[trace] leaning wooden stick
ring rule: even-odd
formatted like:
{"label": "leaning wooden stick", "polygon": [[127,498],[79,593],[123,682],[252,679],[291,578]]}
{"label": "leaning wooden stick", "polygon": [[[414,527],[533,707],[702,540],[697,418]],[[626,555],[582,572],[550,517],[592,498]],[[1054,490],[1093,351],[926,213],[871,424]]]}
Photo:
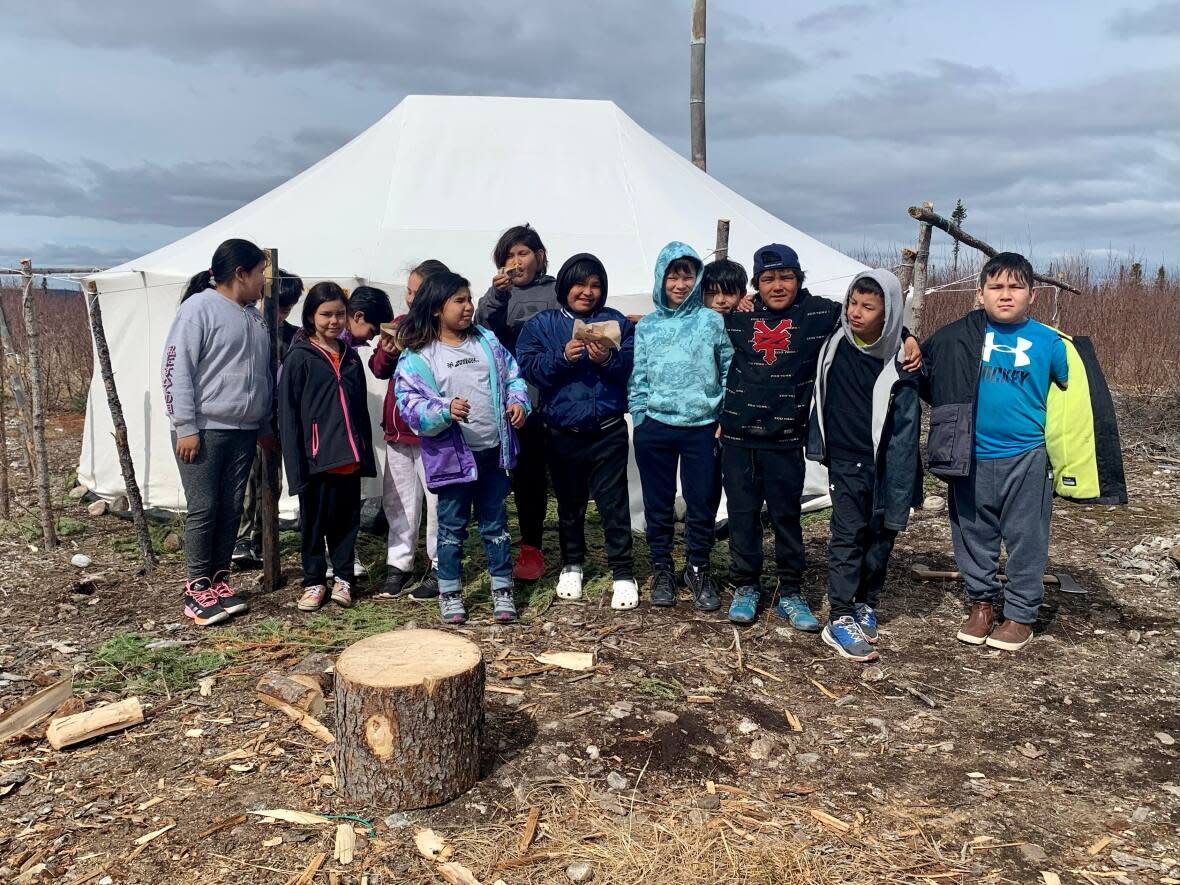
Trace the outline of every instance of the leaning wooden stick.
{"label": "leaning wooden stick", "polygon": [[129,444],[127,427],[116,386],[111,358],[102,317],[100,301],[96,291],[87,289],[86,299],[99,370],[103,380],[114,431],[114,438],[129,507],[146,576],[152,575],[157,563],[150,536]]}
{"label": "leaning wooden stick", "polygon": [[[964,232],[958,225],[925,207],[909,207],[908,212],[914,219],[942,230],[961,242],[982,252],[990,258],[998,254],[998,250],[981,240]],[[1082,294],[1080,290],[1056,278],[1038,274],[1034,274],[1034,280],[1077,294]]]}
{"label": "leaning wooden stick", "polygon": [[[263,585],[269,592],[278,589],[282,583],[279,529],[279,504],[281,481],[281,453],[262,449],[261,518],[263,574]],[[265,250],[267,254],[266,281],[264,287],[263,309],[270,340],[268,351],[268,364],[266,370],[272,380],[277,379],[281,336],[278,315],[278,289],[274,283],[278,270],[278,249],[270,248]],[[265,428],[266,433],[271,433],[275,420],[274,407],[277,407],[277,396],[272,401],[272,412],[270,425]]]}

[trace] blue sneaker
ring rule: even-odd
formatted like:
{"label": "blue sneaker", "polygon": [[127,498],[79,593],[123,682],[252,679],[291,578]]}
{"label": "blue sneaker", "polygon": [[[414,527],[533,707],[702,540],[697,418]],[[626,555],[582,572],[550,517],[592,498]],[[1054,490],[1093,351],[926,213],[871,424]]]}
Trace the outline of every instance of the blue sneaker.
{"label": "blue sneaker", "polygon": [[853,661],[864,663],[879,658],[878,652],[867,641],[855,619],[847,615],[837,619],[824,628],[822,635],[823,642],[834,649],[840,656]]}
{"label": "blue sneaker", "polygon": [[775,612],[781,617],[788,620],[795,629],[806,632],[819,632],[821,626],[801,594],[784,594],[779,597]]}
{"label": "blue sneaker", "polygon": [[727,616],[731,622],[744,625],[754,623],[757,618],[761,594],[760,588],[753,585],[744,585],[735,590],[733,599]]}
{"label": "blue sneaker", "polygon": [[877,644],[878,638],[877,621],[874,608],[864,603],[856,603],[854,610],[854,619],[866,641],[871,644]]}

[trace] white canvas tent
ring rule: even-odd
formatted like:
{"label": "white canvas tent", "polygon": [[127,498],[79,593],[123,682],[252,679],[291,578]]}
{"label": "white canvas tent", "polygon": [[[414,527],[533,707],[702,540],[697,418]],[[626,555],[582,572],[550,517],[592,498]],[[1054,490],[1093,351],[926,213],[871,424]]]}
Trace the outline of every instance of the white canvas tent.
{"label": "white canvas tent", "polygon": [[[280,264],[311,284],[329,278],[348,288],[365,283],[385,288],[399,305],[409,267],[432,256],[471,279],[475,295],[485,291],[495,270],[489,253],[502,230],[527,220],[540,232],[549,250],[551,271],[571,254],[588,250],[603,259],[610,276],[610,304],[628,314],[650,311],[654,259],[663,245],[674,238],[691,243],[708,261],[719,217],[731,219],[730,255],[748,266],[756,246],[781,241],[797,249],[812,292],[838,298],[863,265],[791,227],[694,167],[608,101],[512,98],[409,96],[369,129],[301,174],[218,221],[152,253],[89,278],[100,299],[119,393],[128,425],[129,442],[146,506],[182,512],[186,504],[172,453],[159,373],[163,344],[188,277],[206,267],[218,243],[235,236],[278,249]],[[80,482],[108,500],[124,492],[103,385],[96,372],[90,391],[79,471]],[[370,379],[370,403],[377,443],[384,383]],[[824,473],[809,464],[808,494],[827,495]],[[643,526],[638,482],[632,465],[632,497],[636,528]],[[379,496],[379,479],[366,486],[365,496]],[[283,514],[292,517],[294,501],[283,499]]]}

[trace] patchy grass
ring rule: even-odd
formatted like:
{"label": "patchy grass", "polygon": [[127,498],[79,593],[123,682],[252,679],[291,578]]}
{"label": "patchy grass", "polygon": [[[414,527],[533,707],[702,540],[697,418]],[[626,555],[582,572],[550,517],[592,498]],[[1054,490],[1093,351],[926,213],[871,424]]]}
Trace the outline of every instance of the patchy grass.
{"label": "patchy grass", "polygon": [[362,602],[347,610],[329,605],[317,613],[299,616],[297,620],[274,617],[240,628],[231,628],[219,633],[214,641],[216,647],[234,653],[252,648],[289,645],[312,651],[338,651],[351,644],[374,634],[397,629],[420,617],[424,608],[427,614],[433,614],[434,609],[404,599],[388,602]]}
{"label": "patchy grass", "polygon": [[78,520],[63,516],[58,518],[56,522],[56,528],[58,536],[64,538],[84,533],[87,529],[87,524]]}
{"label": "patchy grass", "polygon": [[195,686],[197,680],[227,665],[233,654],[230,649],[198,650],[184,646],[150,649],[146,647],[154,638],[128,632],[118,632],[99,646],[84,672],[87,677],[79,681],[80,687],[93,690],[110,691],[122,694],[166,694]]}
{"label": "patchy grass", "polygon": [[[169,534],[175,533],[183,539],[184,529],[183,519],[178,517],[167,523],[160,523],[148,520],[148,530],[153,550],[161,558],[183,556],[183,550],[174,553],[170,553],[164,549],[164,541]],[[139,556],[139,547],[136,535],[133,528],[129,531],[118,535],[111,538],[110,544],[113,551],[136,558]]]}
{"label": "patchy grass", "polygon": [[636,690],[643,694],[668,700],[682,699],[686,693],[682,685],[655,677],[639,677],[634,680]]}

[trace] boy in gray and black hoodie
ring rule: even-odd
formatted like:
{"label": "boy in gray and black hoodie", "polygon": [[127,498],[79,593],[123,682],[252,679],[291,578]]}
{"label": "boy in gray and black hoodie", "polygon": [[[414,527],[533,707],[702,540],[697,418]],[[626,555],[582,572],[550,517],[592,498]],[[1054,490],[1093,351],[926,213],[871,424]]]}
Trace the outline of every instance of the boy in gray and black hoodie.
{"label": "boy in gray and black hoodie", "polygon": [[822,632],[823,641],[843,657],[863,663],[877,658],[877,627],[875,611],[896,533],[907,526],[910,509],[921,497],[919,378],[899,365],[904,360],[901,286],[895,275],[885,269],[859,273],[849,286],[838,328],[819,352],[806,455],[828,467],[831,502],[828,593],[830,609],[829,622]]}

